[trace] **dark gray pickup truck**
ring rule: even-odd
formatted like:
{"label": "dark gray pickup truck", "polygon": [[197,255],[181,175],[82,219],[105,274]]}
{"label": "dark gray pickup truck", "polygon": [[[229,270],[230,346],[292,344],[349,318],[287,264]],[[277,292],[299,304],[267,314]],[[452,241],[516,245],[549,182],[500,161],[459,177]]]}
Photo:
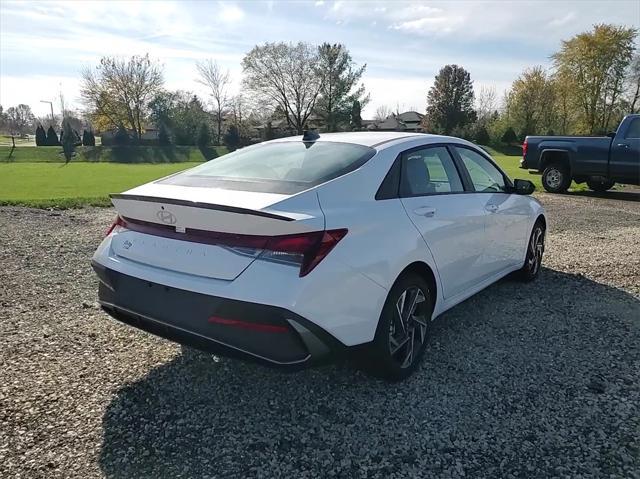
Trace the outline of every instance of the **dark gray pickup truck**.
{"label": "dark gray pickup truck", "polygon": [[586,182],[590,189],[601,192],[609,189],[616,183],[640,185],[640,114],[626,116],[619,125],[616,132],[603,137],[533,136],[527,136],[523,144],[523,157],[520,163],[520,168],[531,170],[532,173],[542,173],[542,184],[547,191],[554,193],[565,192],[569,187],[572,180],[578,183]]}

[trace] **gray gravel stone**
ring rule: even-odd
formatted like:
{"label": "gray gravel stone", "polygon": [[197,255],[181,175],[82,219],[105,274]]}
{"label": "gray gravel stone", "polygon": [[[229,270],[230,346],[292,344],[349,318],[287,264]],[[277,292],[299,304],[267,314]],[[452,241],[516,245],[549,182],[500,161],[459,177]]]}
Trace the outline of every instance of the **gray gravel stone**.
{"label": "gray gravel stone", "polygon": [[640,477],[640,203],[583,196],[540,194],[552,224],[540,280],[527,286],[505,279],[438,318],[422,367],[405,383],[387,384],[370,378],[344,363],[295,373],[284,373],[237,361],[191,352],[183,355],[178,346],[117,323],[98,309],[95,296],[97,283],[88,261],[115,213],[110,208],[51,212],[21,208],[0,207],[0,477],[116,477],[292,477],[381,478],[432,477]]}

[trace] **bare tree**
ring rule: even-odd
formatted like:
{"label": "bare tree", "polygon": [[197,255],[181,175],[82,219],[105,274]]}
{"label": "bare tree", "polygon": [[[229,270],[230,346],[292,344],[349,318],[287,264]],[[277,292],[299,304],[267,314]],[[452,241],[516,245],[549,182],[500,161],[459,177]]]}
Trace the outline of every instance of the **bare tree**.
{"label": "bare tree", "polygon": [[484,121],[488,120],[496,109],[497,101],[497,94],[494,85],[488,86],[483,85],[480,89],[477,99],[477,107],[478,119]]}
{"label": "bare tree", "polygon": [[103,57],[96,69],[85,69],[82,73],[81,97],[91,113],[92,119],[98,126],[115,128],[122,127],[134,130],[139,140],[142,136],[143,124],[148,112],[148,103],[160,90],[163,84],[163,76],[161,66],[151,60],[147,54],[143,56],[133,56],[128,60],[111,57]]}
{"label": "bare tree", "polygon": [[222,129],[225,112],[229,106],[230,99],[229,90],[231,81],[228,70],[224,70],[213,60],[209,59],[197,64],[197,68],[200,77],[198,82],[208,87],[213,101],[214,113],[217,129],[216,140],[217,144],[221,144],[222,136]]}
{"label": "bare tree", "polygon": [[26,134],[33,126],[35,118],[29,106],[25,104],[20,104],[15,107],[11,107],[7,109],[6,115],[8,130],[12,138],[13,147],[15,147],[15,136],[20,136]]}
{"label": "bare tree", "polygon": [[263,98],[266,105],[279,108],[284,114],[289,125],[301,133],[316,104],[323,82],[322,77],[317,74],[318,54],[317,48],[301,42],[296,44],[278,43],[267,43],[261,46],[256,46],[244,57],[242,64],[245,77],[243,81],[247,89],[258,97]]}
{"label": "bare tree", "polygon": [[389,106],[385,105],[381,105],[379,106],[378,106],[374,114],[374,120],[378,121],[382,121],[392,115],[392,110]]}
{"label": "bare tree", "polygon": [[25,104],[20,104],[15,107],[8,108],[6,114],[10,129],[16,134],[21,135],[26,133],[32,126],[34,120],[34,116],[30,107]]}

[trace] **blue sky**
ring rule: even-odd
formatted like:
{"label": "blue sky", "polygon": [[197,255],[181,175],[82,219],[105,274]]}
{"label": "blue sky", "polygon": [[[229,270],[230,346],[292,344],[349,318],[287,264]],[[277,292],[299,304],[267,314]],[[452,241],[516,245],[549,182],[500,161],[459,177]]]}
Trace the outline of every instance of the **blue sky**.
{"label": "blue sky", "polygon": [[196,62],[211,57],[230,70],[236,90],[240,88],[242,56],[256,44],[271,41],[341,42],[348,47],[357,63],[367,63],[364,82],[372,101],[363,114],[369,118],[381,103],[394,108],[424,110],[427,91],[440,67],[449,63],[457,63],[469,70],[476,87],[493,86],[500,95],[525,67],[539,64],[549,66],[549,55],[558,49],[562,40],[601,22],[640,27],[640,1],[454,1],[450,2],[332,1],[289,2],[279,1],[207,1],[173,2],[155,1],[127,2],[123,1],[101,2],[78,1],[16,2],[0,0],[0,104],[6,107],[28,102],[39,116],[45,114],[50,107],[38,101],[53,99],[62,91],[67,102],[78,108],[79,71],[84,67],[95,65],[103,55],[123,56],[148,53],[164,65],[166,87],[183,89],[207,96],[196,80]]}

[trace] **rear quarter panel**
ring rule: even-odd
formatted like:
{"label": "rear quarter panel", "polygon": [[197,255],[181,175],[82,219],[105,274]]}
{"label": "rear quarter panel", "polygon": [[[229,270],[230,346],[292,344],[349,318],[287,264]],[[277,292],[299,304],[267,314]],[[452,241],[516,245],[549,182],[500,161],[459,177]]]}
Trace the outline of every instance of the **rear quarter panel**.
{"label": "rear quarter panel", "polygon": [[608,137],[527,137],[528,149],[526,167],[540,170],[544,169],[549,159],[546,155],[553,152],[566,152],[569,158],[572,176],[589,175],[607,175],[610,140]]}
{"label": "rear quarter panel", "polygon": [[349,232],[330,255],[359,271],[387,291],[391,288],[402,271],[413,262],[422,262],[428,265],[434,274],[438,291],[437,305],[441,302],[441,291],[439,275],[432,255],[424,241],[407,215],[399,199],[376,200],[375,195],[386,174],[400,152],[415,146],[406,141],[398,146],[393,146],[381,151],[362,168],[337,180],[317,188],[320,204],[325,215],[326,229],[348,228]]}

